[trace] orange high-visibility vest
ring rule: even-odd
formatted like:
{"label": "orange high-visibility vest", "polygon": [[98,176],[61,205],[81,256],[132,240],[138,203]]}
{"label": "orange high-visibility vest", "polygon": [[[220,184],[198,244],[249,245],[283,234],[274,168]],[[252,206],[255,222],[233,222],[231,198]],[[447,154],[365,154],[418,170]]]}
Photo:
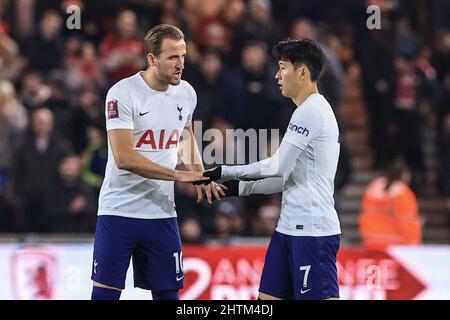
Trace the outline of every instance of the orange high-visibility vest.
{"label": "orange high-visibility vest", "polygon": [[422,221],[419,215],[418,209],[417,200],[412,190],[404,183],[400,181],[394,182],[386,192],[385,188],[387,181],[385,177],[380,177],[371,182],[363,195],[361,211],[359,219],[360,232],[365,246],[372,249],[385,249],[387,246],[395,244],[418,244],[422,243]]}

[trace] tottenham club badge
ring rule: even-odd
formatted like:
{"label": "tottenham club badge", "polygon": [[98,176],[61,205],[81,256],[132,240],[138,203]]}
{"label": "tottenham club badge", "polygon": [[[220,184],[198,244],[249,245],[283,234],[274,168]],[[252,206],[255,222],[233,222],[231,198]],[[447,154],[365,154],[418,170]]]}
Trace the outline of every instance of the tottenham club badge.
{"label": "tottenham club badge", "polygon": [[179,117],[180,122],[181,121],[183,120],[183,117],[181,113],[182,111],[182,107],[179,107],[178,103],[177,105],[177,109],[179,112],[180,113],[178,119]]}

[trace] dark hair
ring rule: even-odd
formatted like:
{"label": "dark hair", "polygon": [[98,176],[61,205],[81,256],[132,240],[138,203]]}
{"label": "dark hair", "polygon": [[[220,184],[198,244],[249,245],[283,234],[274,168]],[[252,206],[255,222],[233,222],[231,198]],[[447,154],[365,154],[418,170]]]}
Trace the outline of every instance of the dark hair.
{"label": "dark hair", "polygon": [[183,40],[184,36],[183,32],[178,28],[174,26],[166,24],[159,24],[148,31],[147,35],[145,36],[144,43],[144,47],[146,55],[150,53],[158,57],[161,52],[162,41],[166,38],[177,40]]}
{"label": "dark hair", "polygon": [[388,190],[391,185],[395,182],[401,180],[404,173],[408,171],[409,169],[407,165],[403,159],[399,158],[396,158],[385,170],[384,175],[387,179],[387,183],[384,190]]}
{"label": "dark hair", "polygon": [[315,41],[308,39],[303,39],[299,40],[289,40],[280,42],[273,47],[272,54],[278,60],[289,60],[297,69],[302,64],[306,65],[310,72],[312,81],[317,81],[325,63],[325,58],[322,50]]}

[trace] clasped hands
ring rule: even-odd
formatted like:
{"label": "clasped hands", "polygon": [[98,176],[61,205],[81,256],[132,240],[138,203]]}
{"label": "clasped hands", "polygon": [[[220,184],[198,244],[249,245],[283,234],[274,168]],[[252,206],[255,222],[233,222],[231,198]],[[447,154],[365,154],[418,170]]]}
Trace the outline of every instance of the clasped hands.
{"label": "clasped hands", "polygon": [[205,193],[208,201],[211,204],[213,200],[212,197],[213,194],[215,198],[214,200],[221,200],[221,197],[238,196],[238,189],[239,181],[235,180],[225,181],[221,183],[214,182],[222,178],[222,167],[218,165],[218,167],[204,171],[202,176],[210,179],[204,180],[195,181],[192,183],[196,186],[197,192],[197,204],[203,200],[203,193]]}

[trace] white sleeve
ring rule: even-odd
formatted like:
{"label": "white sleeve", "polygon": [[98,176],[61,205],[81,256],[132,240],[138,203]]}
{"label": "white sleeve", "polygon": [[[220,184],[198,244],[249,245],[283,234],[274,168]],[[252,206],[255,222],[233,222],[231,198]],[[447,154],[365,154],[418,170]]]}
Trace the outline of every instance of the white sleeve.
{"label": "white sleeve", "polygon": [[109,90],[106,99],[105,107],[106,127],[107,131],[114,129],[134,129],[133,112],[133,107],[130,96],[123,88],[116,84]]}
{"label": "white sleeve", "polygon": [[297,160],[302,151],[304,151],[291,143],[286,141],[283,139],[280,146],[273,156],[264,160],[247,165],[233,166],[222,166],[222,178],[226,180],[257,179],[271,177],[282,177],[286,180],[294,168]]}
{"label": "white sleeve", "polygon": [[303,150],[305,150],[308,143],[316,137],[323,131],[324,123],[323,117],[317,107],[314,104],[310,103],[297,108],[294,112],[292,116],[284,137],[283,140],[289,141],[289,142]]}
{"label": "white sleeve", "polygon": [[267,178],[259,180],[245,181],[240,181],[238,189],[239,189],[239,196],[248,196],[252,194],[269,194],[281,192],[284,184],[284,177],[270,177],[272,178]]}

